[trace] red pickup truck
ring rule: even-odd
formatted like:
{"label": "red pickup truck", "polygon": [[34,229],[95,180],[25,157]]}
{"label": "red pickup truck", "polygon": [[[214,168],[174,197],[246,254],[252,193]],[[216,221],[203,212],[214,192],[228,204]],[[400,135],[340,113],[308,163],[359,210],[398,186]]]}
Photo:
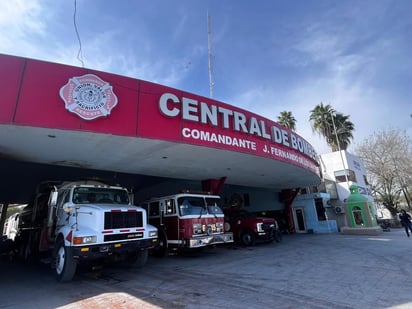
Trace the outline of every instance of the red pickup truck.
{"label": "red pickup truck", "polygon": [[238,207],[229,208],[223,209],[225,216],[225,231],[233,233],[235,240],[246,246],[254,246],[258,241],[267,243],[275,241],[280,242],[282,236],[278,224],[274,218],[270,218],[258,217],[253,213]]}

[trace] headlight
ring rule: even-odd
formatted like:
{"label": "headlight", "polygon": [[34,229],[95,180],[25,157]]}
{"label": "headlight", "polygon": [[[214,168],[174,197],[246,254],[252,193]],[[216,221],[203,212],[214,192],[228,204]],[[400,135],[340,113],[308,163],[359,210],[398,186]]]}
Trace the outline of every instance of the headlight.
{"label": "headlight", "polygon": [[202,232],[202,225],[198,223],[194,224],[193,225],[193,233],[196,234],[201,234]]}
{"label": "headlight", "polygon": [[154,231],[149,231],[149,237],[157,237],[158,235],[158,231],[156,230]]}
{"label": "headlight", "polygon": [[257,231],[259,232],[263,232],[262,223],[257,223]]}
{"label": "headlight", "polygon": [[63,204],[63,209],[66,213],[70,213],[74,205],[72,204],[74,203],[70,203],[68,202]]}
{"label": "headlight", "polygon": [[82,237],[74,237],[73,240],[73,244],[78,245],[94,243],[96,243],[97,239],[97,236],[84,236]]}

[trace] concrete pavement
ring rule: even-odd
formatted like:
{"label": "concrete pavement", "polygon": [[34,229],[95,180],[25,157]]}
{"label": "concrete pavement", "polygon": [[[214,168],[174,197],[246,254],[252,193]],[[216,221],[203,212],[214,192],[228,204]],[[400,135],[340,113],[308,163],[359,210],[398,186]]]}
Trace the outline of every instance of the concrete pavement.
{"label": "concrete pavement", "polygon": [[0,308],[206,308],[278,308],[285,309],[306,308],[310,309],[321,308],[412,308],[412,272],[411,265],[412,237],[408,239],[402,229],[393,229],[378,236],[367,236],[332,234],[285,235],[282,243],[264,244],[248,248],[233,245],[206,250],[195,257],[171,256],[164,259],[149,258],[148,264],[143,269],[127,269],[120,267],[107,267],[95,272],[81,268],[73,282],[65,284],[56,283],[50,269],[43,265],[24,266],[3,258],[0,262]]}

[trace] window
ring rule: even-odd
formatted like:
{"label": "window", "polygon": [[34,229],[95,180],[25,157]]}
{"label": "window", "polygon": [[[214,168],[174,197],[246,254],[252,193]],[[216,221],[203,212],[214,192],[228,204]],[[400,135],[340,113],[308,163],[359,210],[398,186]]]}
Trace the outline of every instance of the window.
{"label": "window", "polygon": [[171,214],[175,214],[176,210],[175,209],[175,201],[172,199],[168,200],[165,201],[166,207],[166,214],[170,215]]}
{"label": "window", "polygon": [[210,198],[206,197],[205,199],[207,207],[207,210],[209,214],[223,214],[223,212],[220,207],[221,199],[214,198]]}
{"label": "window", "polygon": [[338,195],[337,191],[336,184],[335,182],[327,179],[325,179],[325,186],[326,192],[330,194],[331,199],[338,199]]}
{"label": "window", "polygon": [[354,208],[353,206],[352,212],[355,223],[355,225],[359,226],[363,226],[364,225],[364,221],[363,220],[361,208],[357,206],[355,206]]}
{"label": "window", "polygon": [[188,215],[198,215],[205,214],[206,212],[206,208],[205,201],[203,197],[185,196],[181,197],[179,197],[177,202],[179,206],[181,216]]}
{"label": "window", "polygon": [[158,202],[153,202],[149,204],[149,216],[159,216],[159,202],[157,201]]}
{"label": "window", "polygon": [[348,181],[357,182],[355,172],[351,170],[340,170],[334,172],[335,178],[337,183],[344,182],[346,182],[345,172],[348,179]]}
{"label": "window", "polygon": [[116,189],[108,188],[84,187],[76,187],[73,192],[73,202],[77,204],[97,203],[102,204],[122,204],[126,205],[130,203],[129,198],[128,192],[125,190]]}

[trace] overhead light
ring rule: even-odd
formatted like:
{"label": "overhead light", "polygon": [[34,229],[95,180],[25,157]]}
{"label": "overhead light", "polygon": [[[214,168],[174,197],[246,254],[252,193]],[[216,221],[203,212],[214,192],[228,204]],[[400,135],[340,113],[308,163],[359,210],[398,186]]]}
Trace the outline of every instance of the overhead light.
{"label": "overhead light", "polygon": [[167,159],[168,157],[167,156],[163,156],[162,159]]}
{"label": "overhead light", "polygon": [[51,134],[46,135],[50,138],[56,138],[56,136]]}

